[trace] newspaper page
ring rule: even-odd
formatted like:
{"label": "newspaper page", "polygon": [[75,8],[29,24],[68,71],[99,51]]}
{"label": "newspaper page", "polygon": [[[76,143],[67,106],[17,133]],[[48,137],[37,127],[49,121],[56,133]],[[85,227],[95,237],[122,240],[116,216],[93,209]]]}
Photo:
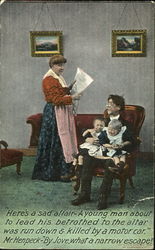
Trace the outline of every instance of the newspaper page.
{"label": "newspaper page", "polygon": [[80,68],[78,66],[77,71],[75,77],[74,81],[75,80],[76,81],[72,89],[72,92],[75,93],[80,93],[84,91],[93,81],[92,77],[85,72]]}

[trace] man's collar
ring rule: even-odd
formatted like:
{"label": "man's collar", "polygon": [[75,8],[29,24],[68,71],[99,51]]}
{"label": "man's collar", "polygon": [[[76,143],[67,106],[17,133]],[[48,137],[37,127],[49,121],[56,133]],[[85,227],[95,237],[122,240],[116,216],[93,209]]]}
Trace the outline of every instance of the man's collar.
{"label": "man's collar", "polygon": [[110,120],[117,119],[119,119],[120,115],[119,113],[117,116],[110,115]]}

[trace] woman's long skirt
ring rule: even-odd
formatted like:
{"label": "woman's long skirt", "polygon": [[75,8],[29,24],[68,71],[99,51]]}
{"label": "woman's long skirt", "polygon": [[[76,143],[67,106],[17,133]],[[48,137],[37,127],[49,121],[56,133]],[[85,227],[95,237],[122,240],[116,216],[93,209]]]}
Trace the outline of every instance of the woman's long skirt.
{"label": "woman's long skirt", "polygon": [[69,165],[65,162],[62,148],[59,135],[58,134],[54,105],[51,103],[47,103],[45,106],[43,113],[42,123],[41,130],[38,143],[38,147],[36,160],[32,176],[32,179],[38,179],[48,181],[56,181],[60,180],[60,177],[65,175],[69,173]]}

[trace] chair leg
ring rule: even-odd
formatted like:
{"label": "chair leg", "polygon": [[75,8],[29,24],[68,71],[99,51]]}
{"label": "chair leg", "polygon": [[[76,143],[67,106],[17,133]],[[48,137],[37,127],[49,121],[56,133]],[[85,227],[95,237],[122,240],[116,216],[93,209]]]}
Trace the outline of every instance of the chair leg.
{"label": "chair leg", "polygon": [[128,177],[128,178],[130,186],[133,188],[134,188],[134,186],[133,181],[131,176]]}
{"label": "chair leg", "polygon": [[21,162],[18,162],[16,166],[16,173],[19,175],[21,175]]}
{"label": "chair leg", "polygon": [[74,185],[73,183],[74,194],[76,195],[80,188],[80,178],[77,178],[75,181]]}
{"label": "chair leg", "polygon": [[123,204],[125,197],[125,189],[127,177],[126,176],[122,176],[124,177],[120,178],[120,198],[119,203],[122,204]]}

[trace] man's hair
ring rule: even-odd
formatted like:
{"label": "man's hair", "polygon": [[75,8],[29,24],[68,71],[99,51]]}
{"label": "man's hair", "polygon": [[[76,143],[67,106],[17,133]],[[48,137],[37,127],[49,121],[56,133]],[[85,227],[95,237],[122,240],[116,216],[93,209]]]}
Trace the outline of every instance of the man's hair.
{"label": "man's hair", "polygon": [[112,100],[115,105],[120,107],[120,110],[124,110],[125,105],[125,101],[123,96],[115,95],[111,95],[113,94],[109,95],[108,100],[111,99],[112,99]]}
{"label": "man's hair", "polygon": [[67,61],[68,60],[61,55],[59,53],[58,55],[54,55],[50,58],[49,63],[50,68],[52,68],[53,65],[56,64],[66,63]]}
{"label": "man's hair", "polygon": [[118,131],[120,131],[122,127],[122,123],[117,119],[114,119],[110,121],[108,125],[109,126],[110,126],[114,129]]}

